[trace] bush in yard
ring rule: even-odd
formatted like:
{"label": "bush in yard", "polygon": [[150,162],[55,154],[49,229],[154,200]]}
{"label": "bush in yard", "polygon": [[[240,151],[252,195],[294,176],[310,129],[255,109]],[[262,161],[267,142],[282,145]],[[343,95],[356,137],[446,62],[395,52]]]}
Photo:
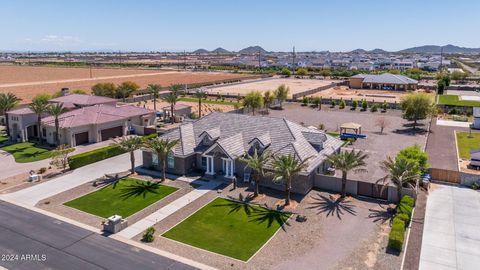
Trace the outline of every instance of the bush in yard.
{"label": "bush in yard", "polygon": [[97,149],[87,152],[75,155],[68,157],[68,161],[70,169],[76,169],[80,167],[100,161],[105,159],[125,153],[121,148],[115,145],[112,145]]}
{"label": "bush in yard", "polygon": [[388,104],[385,100],[384,103],[382,105],[382,111],[385,112],[386,112],[388,108]]}
{"label": "bush in yard", "polygon": [[371,112],[377,112],[378,110],[378,105],[377,104],[373,104],[371,108]]}
{"label": "bush in yard", "polygon": [[413,207],[405,203],[399,203],[397,207],[397,214],[406,214],[410,217],[411,217],[413,209]]}
{"label": "bush in yard", "polygon": [[388,247],[401,253],[403,246],[405,230],[405,222],[397,217],[393,219],[392,226],[389,236]]}
{"label": "bush in yard", "polygon": [[402,213],[398,214],[394,217],[397,218],[401,220],[405,223],[405,227],[407,227],[410,221],[410,217],[406,214],[405,213]]}
{"label": "bush in yard", "polygon": [[365,100],[363,100],[361,105],[362,107],[362,111],[366,111],[368,108],[368,102]]}
{"label": "bush in yard", "polygon": [[346,105],[345,101],[342,99],[340,102],[339,107],[340,109],[344,109]]}
{"label": "bush in yard", "polygon": [[141,138],[144,140],[146,140],[158,137],[158,133],[152,133],[154,134],[145,135]]}
{"label": "bush in yard", "polygon": [[414,201],[413,197],[409,196],[410,195],[405,195],[405,197],[404,195],[400,201],[400,204],[405,204],[413,208],[414,206]]}
{"label": "bush in yard", "polygon": [[308,106],[309,102],[309,98],[306,96],[304,96],[302,100],[302,105],[304,106]]}
{"label": "bush in yard", "polygon": [[142,241],[145,242],[152,242],[154,241],[154,237],[155,229],[152,227],[150,227],[146,229],[142,237]]}
{"label": "bush in yard", "polygon": [[355,99],[352,103],[352,110],[356,110],[358,106],[358,101],[356,100]]}
{"label": "bush in yard", "polygon": [[331,103],[331,108],[334,108],[336,105],[335,99],[334,101],[332,98]]}

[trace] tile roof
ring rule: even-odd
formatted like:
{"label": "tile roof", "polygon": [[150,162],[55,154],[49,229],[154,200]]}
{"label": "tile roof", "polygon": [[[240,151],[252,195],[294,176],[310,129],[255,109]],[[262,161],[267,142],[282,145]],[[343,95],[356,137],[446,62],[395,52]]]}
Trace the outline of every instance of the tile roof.
{"label": "tile roof", "polygon": [[79,94],[68,94],[70,95],[62,96],[49,100],[51,102],[58,103],[62,103],[73,104],[79,106],[88,106],[107,103],[116,102],[116,99],[111,98],[107,97],[91,95]]}
{"label": "tile roof", "polygon": [[[178,139],[182,141],[174,149],[174,154],[181,157],[190,155],[196,153],[202,153],[210,147],[204,147],[201,142],[204,136],[201,134],[209,134],[215,141],[215,145],[219,146],[230,156],[235,158],[249,150],[250,144],[255,138],[268,144],[266,150],[270,151],[275,155],[292,155],[300,160],[304,160],[308,158],[308,167],[306,171],[310,172],[323,162],[326,156],[332,153],[340,148],[343,142],[321,131],[304,127],[298,124],[285,119],[259,116],[251,116],[228,113],[218,113],[214,112],[194,122],[185,124],[162,135],[161,138]],[[317,148],[313,145],[321,143],[322,148]]]}
{"label": "tile roof", "polygon": [[[131,105],[121,106],[115,106],[103,104],[91,106],[81,108],[63,113],[59,118],[60,128],[68,128],[93,124],[97,124],[106,123],[123,119],[126,120],[131,117],[149,114],[153,114],[153,111]],[[43,123],[48,126],[54,126],[55,117],[49,116],[42,119]]]}
{"label": "tile roof", "polygon": [[22,115],[33,114],[35,113],[28,107],[22,107],[24,108],[19,108],[8,111],[8,114]]}

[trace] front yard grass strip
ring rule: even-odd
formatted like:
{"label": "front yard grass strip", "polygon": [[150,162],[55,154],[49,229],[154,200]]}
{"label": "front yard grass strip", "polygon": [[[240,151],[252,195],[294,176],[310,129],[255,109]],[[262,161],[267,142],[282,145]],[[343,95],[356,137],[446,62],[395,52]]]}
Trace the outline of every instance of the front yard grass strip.
{"label": "front yard grass strip", "polygon": [[470,151],[474,149],[480,149],[480,133],[472,133],[471,135],[471,139],[468,132],[456,132],[457,139],[457,143],[458,151],[460,158],[465,159],[470,159]]}
{"label": "front yard grass strip", "polygon": [[438,104],[443,105],[459,106],[468,107],[478,107],[480,106],[480,102],[476,101],[464,100],[460,100],[458,95],[440,95],[438,99]]}
{"label": "front yard grass strip", "polygon": [[51,149],[47,148],[42,148],[37,146],[33,143],[29,142],[22,143],[17,143],[4,146],[0,148],[0,150],[6,151],[12,155],[17,163],[26,163],[33,162],[50,158],[52,154]]}
{"label": "front yard grass strip", "polygon": [[186,219],[162,235],[167,238],[213,252],[243,261],[247,261],[251,257],[266,243],[289,218],[292,214],[267,209],[254,205],[230,200],[222,198],[216,198]]}
{"label": "front yard grass strip", "polygon": [[105,186],[99,190],[65,203],[64,205],[101,217],[107,218],[115,214],[125,217],[129,216],[160,200],[178,190],[178,188],[158,184],[132,178],[126,178]]}

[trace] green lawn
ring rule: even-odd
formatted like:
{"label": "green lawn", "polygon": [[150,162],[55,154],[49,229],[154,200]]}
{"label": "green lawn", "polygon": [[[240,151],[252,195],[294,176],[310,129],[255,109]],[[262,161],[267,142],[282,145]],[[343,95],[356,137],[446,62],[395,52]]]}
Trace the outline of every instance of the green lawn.
{"label": "green lawn", "polygon": [[[203,103],[208,104],[213,104],[226,105],[235,106],[236,104],[240,106],[241,104],[237,102],[221,101],[220,99],[219,101],[215,100],[202,100],[202,105]],[[191,102],[197,102],[198,104],[198,99],[192,98],[183,97],[178,99],[180,100],[178,101]]]}
{"label": "green lawn", "polygon": [[340,134],[335,132],[327,132],[328,136],[329,135],[337,138],[340,137]]}
{"label": "green lawn", "polygon": [[1,144],[6,141],[8,140],[8,138],[6,134],[5,133],[1,133],[3,134],[0,134],[0,144]]}
{"label": "green lawn", "polygon": [[17,163],[25,163],[37,161],[45,159],[50,158],[52,153],[51,149],[45,148],[41,148],[34,145],[36,144],[29,142],[22,143],[18,143],[0,147],[0,149],[9,153],[13,155]]}
{"label": "green lawn", "polygon": [[461,106],[466,106],[473,107],[480,106],[480,102],[477,101],[473,101],[459,100],[459,97],[455,95],[440,95],[438,100],[438,104],[444,105]]}
{"label": "green lawn", "polygon": [[179,189],[177,188],[153,183],[131,178],[126,178],[109,185],[99,190],[63,204],[94,215],[106,218],[116,214],[123,217],[127,217],[160,200]]}
{"label": "green lawn", "polygon": [[460,157],[460,158],[465,159],[470,159],[470,150],[476,149],[480,149],[480,133],[472,133],[472,138],[469,138],[469,133],[467,132],[458,132],[456,133],[457,139],[457,145]]}
{"label": "green lawn", "polygon": [[258,251],[275,233],[280,227],[290,216],[290,214],[270,210],[254,205],[241,203],[221,198],[217,198],[170,230],[164,233],[163,236],[184,243],[200,248],[244,261],[246,261]]}

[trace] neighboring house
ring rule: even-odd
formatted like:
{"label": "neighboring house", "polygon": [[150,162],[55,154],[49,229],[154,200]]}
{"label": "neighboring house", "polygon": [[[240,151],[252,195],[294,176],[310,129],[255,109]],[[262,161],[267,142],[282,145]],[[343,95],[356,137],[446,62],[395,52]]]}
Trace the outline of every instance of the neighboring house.
{"label": "neighboring house", "polygon": [[[192,107],[191,105],[183,104],[175,104],[174,107],[174,114],[175,118],[179,118],[184,117],[182,118],[190,117],[192,111]],[[162,108],[163,114],[164,119],[170,119],[171,115],[171,106],[167,106]],[[179,119],[175,119],[175,122],[181,122],[181,120]]]}
{"label": "neighboring house", "polygon": [[[62,103],[68,111],[59,117],[60,127],[60,143],[74,146],[82,144],[98,142],[114,137],[122,136],[134,130],[137,134],[142,134],[144,126],[154,125],[155,116],[154,112],[150,110],[129,105],[121,106],[116,105],[116,100],[111,98],[77,94],[73,94],[52,99],[48,103]],[[27,141],[31,138],[39,138],[39,135],[51,144],[55,144],[55,124],[54,118],[45,114],[42,120],[42,134],[38,134],[37,123],[37,115],[27,107],[16,109],[8,112],[11,139],[22,142]]]}
{"label": "neighboring house", "polygon": [[473,110],[473,119],[472,128],[476,129],[480,129],[480,107],[474,107]]}
{"label": "neighboring house", "polygon": [[378,75],[372,74],[360,74],[350,77],[349,84],[350,88],[363,89],[368,89],[391,90],[413,90],[417,89],[418,81],[407,77],[402,75],[398,75],[387,73]]}
{"label": "neighboring house", "polygon": [[474,167],[478,169],[480,166],[480,150],[478,149],[476,150],[471,150],[470,153],[470,166]]}
{"label": "neighboring house", "polygon": [[[261,153],[268,151],[275,155],[291,155],[300,160],[307,160],[308,167],[293,180],[293,192],[305,194],[312,188],[317,174],[322,174],[330,167],[325,160],[327,155],[339,151],[343,142],[316,129],[311,129],[281,118],[259,117],[235,114],[214,112],[194,122],[185,124],[159,137],[179,141],[173,152],[168,155],[167,162],[167,172],[173,174],[184,175],[194,171],[203,171],[207,176],[230,179],[235,177],[240,181],[249,180],[250,170],[238,159],[247,152],[252,153],[256,149]],[[157,155],[147,150],[143,150],[143,167],[161,170]],[[268,186],[278,189],[284,189],[284,185],[272,183],[272,176],[268,175],[261,181],[262,185]]]}

